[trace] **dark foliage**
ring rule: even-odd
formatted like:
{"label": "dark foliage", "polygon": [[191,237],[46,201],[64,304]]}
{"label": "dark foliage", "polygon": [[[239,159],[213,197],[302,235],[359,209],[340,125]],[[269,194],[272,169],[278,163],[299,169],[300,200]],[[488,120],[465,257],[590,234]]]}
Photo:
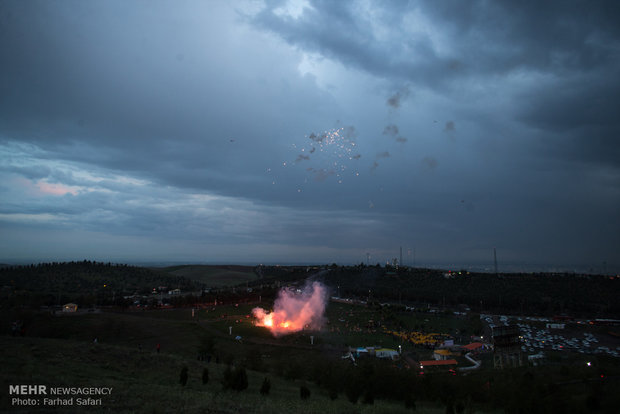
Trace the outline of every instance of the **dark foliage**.
{"label": "dark foliage", "polygon": [[337,399],[338,395],[338,391],[336,387],[334,386],[330,386],[328,390],[328,394],[330,399],[333,400]]}
{"label": "dark foliage", "polygon": [[260,390],[261,395],[268,395],[270,391],[271,387],[271,383],[269,379],[270,378],[265,377],[262,383]]}
{"label": "dark foliage", "polygon": [[374,392],[372,388],[370,387],[364,391],[362,402],[364,404],[374,404]]}
{"label": "dark foliage", "polygon": [[[134,299],[123,299],[124,296],[141,295],[150,295],[154,289],[161,287],[179,288],[183,291],[190,291],[200,289],[199,285],[186,278],[174,276],[151,269],[129,265],[94,262],[85,260],[80,262],[46,263],[0,268],[0,285],[10,288],[12,294],[2,301],[2,307],[30,306],[34,307],[60,305],[69,302],[75,302],[81,307],[106,305],[127,306],[133,303]],[[149,304],[146,300],[143,305]]]}
{"label": "dark foliage", "polygon": [[187,366],[183,366],[181,370],[180,377],[180,383],[183,387],[184,386],[187,384],[188,378],[188,368]]}
{"label": "dark foliage", "polygon": [[311,394],[310,390],[305,386],[301,385],[303,386],[300,386],[300,398],[303,400],[305,400],[309,398]]}
{"label": "dark foliage", "polygon": [[497,274],[467,272],[463,270],[451,273],[451,277],[444,277],[445,270],[402,268],[389,268],[358,266],[332,267],[324,277],[324,282],[331,286],[339,286],[341,296],[353,298],[368,299],[369,291],[372,291],[372,299],[382,301],[405,301],[412,303],[434,304],[449,306],[468,304],[472,309],[490,311],[501,313],[510,311],[553,314],[568,313],[573,316],[586,316],[614,317],[620,313],[620,301],[615,300],[620,294],[620,279],[598,275],[563,273],[523,273]]}
{"label": "dark foliage", "polygon": [[244,367],[238,367],[233,369],[229,364],[224,372],[223,383],[223,389],[231,389],[237,391],[242,391],[248,388],[248,380],[246,371]]}
{"label": "dark foliage", "polygon": [[406,395],[404,400],[406,409],[410,409],[415,410],[416,408],[416,400],[414,396],[410,393],[406,394]]}
{"label": "dark foliage", "polygon": [[358,387],[353,383],[349,383],[345,385],[345,394],[349,402],[353,403],[351,404],[356,404],[361,394],[361,389]]}

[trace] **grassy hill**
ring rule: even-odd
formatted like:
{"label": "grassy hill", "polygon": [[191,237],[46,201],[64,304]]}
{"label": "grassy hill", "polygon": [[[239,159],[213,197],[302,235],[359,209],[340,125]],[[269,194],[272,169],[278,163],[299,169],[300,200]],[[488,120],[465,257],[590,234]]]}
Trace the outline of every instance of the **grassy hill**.
{"label": "grassy hill", "polygon": [[[615,412],[620,403],[620,360],[608,356],[557,352],[548,354],[549,366],[494,371],[489,354],[480,370],[466,374],[442,372],[419,374],[415,361],[432,358],[432,348],[405,341],[389,331],[439,333],[465,337],[478,329],[480,316],[458,317],[449,312],[407,311],[403,305],[379,306],[374,300],[367,307],[335,300],[327,305],[325,328],[319,332],[304,331],[274,339],[266,329],[255,326],[250,312],[255,305],[270,309],[274,298],[256,284],[284,286],[314,275],[338,286],[343,292],[372,287],[373,299],[396,286],[439,287],[442,296],[461,286],[481,286],[476,278],[446,279],[440,274],[386,272],[381,269],[363,269],[257,268],[260,280],[252,268],[232,266],[177,266],[158,270],[116,265],[83,262],[22,267],[2,273],[11,288],[2,290],[0,320],[0,379],[5,390],[0,399],[0,412],[118,412],[297,413],[406,413],[405,403],[414,399],[418,413],[449,412],[448,408],[479,412]],[[238,284],[235,278],[254,280],[255,291],[221,289],[179,302],[174,310],[112,305],[68,314],[20,304],[19,298],[29,289],[61,291],[88,291],[104,283],[119,289],[149,288],[163,282],[214,285],[218,283]],[[20,407],[12,404],[9,385],[43,384],[49,387],[112,387],[115,391],[97,407]],[[400,361],[380,361],[374,358],[360,359],[356,365],[340,358],[349,346],[402,347],[403,357]],[[222,389],[228,365],[247,369],[248,388],[240,392]],[[492,277],[480,289],[491,292],[508,278]],[[258,392],[265,376],[271,379],[272,390],[266,397]],[[593,280],[593,286],[617,288],[615,280]],[[188,385],[179,384],[180,371],[184,366],[188,367]],[[300,386],[308,386],[312,395],[307,401],[300,398]],[[23,327],[22,336],[9,336],[16,321]],[[209,384],[201,383],[203,368],[209,369]],[[94,291],[98,305],[110,297],[106,296]],[[356,403],[350,403],[351,391],[359,391]],[[535,279],[532,283],[544,284],[548,281]]]}
{"label": "grassy hill", "polygon": [[[264,353],[280,359],[284,370],[294,358],[298,364],[309,354],[293,344],[284,346],[241,344],[228,335],[226,326],[238,315],[222,322],[219,316],[213,318],[213,327],[192,319],[189,310],[51,316],[44,314],[31,315],[25,337],[0,336],[2,370],[0,376],[5,393],[1,401],[0,412],[111,412],[164,413],[272,413],[276,412],[297,413],[410,413],[399,401],[375,401],[373,405],[351,404],[342,394],[335,400],[330,399],[326,390],[302,378],[283,377],[271,372],[247,369],[248,389],[241,391],[223,390],[222,383],[226,370],[225,357],[208,362],[196,359],[196,352],[205,337],[215,338],[215,354],[229,355],[234,364],[245,362],[249,354]],[[14,406],[5,391],[14,384],[43,384],[49,387],[112,387],[112,395],[102,397],[102,405],[93,407],[31,407]],[[418,403],[417,413],[442,413],[445,409],[430,403]],[[185,387],[178,383],[182,366],[188,366],[188,381]],[[261,395],[259,391],[265,377],[272,381],[269,395]],[[306,400],[300,400],[300,385],[307,386],[312,395]],[[207,384],[202,383],[203,368],[208,368],[209,380]],[[254,327],[257,342],[268,337]],[[157,354],[155,346],[161,343],[161,352]],[[251,328],[247,327],[244,334],[252,335]],[[225,312],[230,312],[238,308],[230,307]]]}
{"label": "grassy hill", "polygon": [[[561,356],[550,355],[551,366],[500,371],[493,369],[488,357],[482,370],[466,375],[453,376],[439,373],[419,376],[415,369],[403,369],[400,363],[362,359],[356,366],[339,358],[347,345],[378,345],[396,348],[402,342],[365,326],[370,319],[432,331],[451,332],[458,325],[463,330],[468,320],[453,321],[449,315],[422,315],[376,309],[339,303],[330,303],[327,313],[330,323],[322,332],[305,332],[274,338],[263,328],[254,326],[248,315],[254,305],[244,304],[202,308],[192,316],[192,309],[102,312],[53,315],[49,313],[14,309],[0,315],[0,321],[5,327],[18,318],[24,322],[25,337],[0,335],[3,396],[0,400],[0,412],[131,412],[163,413],[167,412],[248,413],[413,413],[393,391],[404,386],[416,399],[416,413],[444,413],[448,403],[468,405],[477,412],[493,413],[518,408],[528,413],[537,405],[542,413],[557,408],[562,412],[587,412],[591,408],[601,412],[612,412],[620,401],[620,361],[602,356],[589,356],[592,366],[587,368],[582,357],[554,361]],[[20,407],[13,405],[7,392],[9,385],[43,384],[49,387],[113,387],[113,395],[103,398],[101,407]],[[247,369],[248,388],[242,391],[223,390],[227,363]],[[348,401],[347,389],[350,385],[362,389],[370,387],[376,391],[373,404],[362,404],[363,396],[355,405]],[[428,359],[432,350],[402,343],[404,354],[418,353],[421,359]],[[266,396],[259,394],[261,384],[266,376],[272,382],[271,392]],[[186,387],[179,384],[180,373],[183,366],[188,366],[188,381]],[[300,400],[300,388],[304,384],[312,393],[308,400]],[[201,380],[204,367],[208,369],[210,379],[206,385]],[[330,386],[337,388],[337,399],[329,399]],[[309,337],[315,335],[315,345],[311,347]],[[156,343],[161,345],[161,353],[156,353]],[[206,355],[212,358],[197,358]]]}

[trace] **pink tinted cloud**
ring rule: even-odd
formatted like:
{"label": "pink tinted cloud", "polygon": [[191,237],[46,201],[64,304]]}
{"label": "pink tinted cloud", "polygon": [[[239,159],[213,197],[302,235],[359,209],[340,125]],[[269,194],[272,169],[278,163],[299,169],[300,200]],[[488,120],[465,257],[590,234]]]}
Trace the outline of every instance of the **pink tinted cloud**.
{"label": "pink tinted cloud", "polygon": [[50,183],[43,181],[38,181],[36,185],[40,192],[45,194],[56,195],[63,195],[67,194],[78,195],[78,187],[67,186],[62,184],[54,183]]}

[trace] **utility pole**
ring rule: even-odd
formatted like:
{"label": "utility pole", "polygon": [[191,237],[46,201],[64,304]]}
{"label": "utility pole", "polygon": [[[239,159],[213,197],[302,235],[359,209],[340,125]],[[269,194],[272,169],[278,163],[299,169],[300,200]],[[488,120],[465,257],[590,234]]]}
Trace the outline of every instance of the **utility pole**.
{"label": "utility pole", "polygon": [[494,264],[495,274],[497,277],[498,273],[498,268],[496,252],[496,248],[494,246]]}

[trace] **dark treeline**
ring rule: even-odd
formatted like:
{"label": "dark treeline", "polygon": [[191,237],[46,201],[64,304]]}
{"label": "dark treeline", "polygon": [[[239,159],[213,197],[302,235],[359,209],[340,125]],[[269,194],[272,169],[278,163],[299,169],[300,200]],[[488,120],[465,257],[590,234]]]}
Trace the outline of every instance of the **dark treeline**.
{"label": "dark treeline", "polygon": [[332,294],[363,300],[398,302],[421,306],[440,306],[453,307],[464,304],[479,312],[533,313],[548,314],[567,314],[574,317],[618,317],[620,313],[620,279],[610,276],[546,273],[518,273],[504,274],[474,273],[465,271],[453,272],[448,276],[444,270],[371,266],[342,266],[332,265],[321,268],[302,268],[266,267],[261,270],[263,274],[286,281],[304,278],[316,273],[332,290]]}
{"label": "dark treeline", "polygon": [[379,266],[339,266],[335,265],[318,267],[294,266],[257,266],[255,272],[258,276],[256,280],[240,287],[205,291],[198,297],[186,293],[199,291],[204,287],[190,279],[151,269],[128,265],[82,261],[63,263],[48,263],[0,268],[1,306],[51,306],[73,301],[82,306],[99,305],[130,306],[135,300],[122,298],[131,295],[144,295],[150,299],[141,299],[142,304],[155,305],[158,301],[152,289],[180,289],[185,295],[166,298],[164,302],[177,306],[211,303],[244,303],[272,299],[279,288],[288,285],[301,283],[308,278],[321,278],[332,290],[332,294],[362,300],[396,302],[418,306],[454,307],[463,304],[478,312],[565,314],[575,317],[608,317],[617,318],[620,313],[620,279],[606,276],[549,273],[499,274],[452,272],[448,278],[443,270],[383,267]]}
{"label": "dark treeline", "polygon": [[452,273],[447,277],[444,271],[424,269],[397,269],[358,266],[332,268],[325,280],[332,286],[340,286],[341,295],[347,295],[378,300],[404,301],[435,306],[455,306],[463,303],[478,311],[485,311],[558,314],[565,313],[575,316],[616,316],[620,314],[620,303],[616,300],[620,293],[620,279],[601,276],[566,274],[501,274],[471,273],[464,271]]}
{"label": "dark treeline", "polygon": [[146,295],[159,288],[190,290],[200,289],[199,285],[187,278],[174,276],[146,268],[121,264],[103,263],[84,260],[79,262],[47,263],[0,268],[0,286],[2,286],[2,305],[10,307],[17,306],[51,306],[71,301],[83,306],[95,304],[102,305],[119,304],[124,296],[131,295]]}

